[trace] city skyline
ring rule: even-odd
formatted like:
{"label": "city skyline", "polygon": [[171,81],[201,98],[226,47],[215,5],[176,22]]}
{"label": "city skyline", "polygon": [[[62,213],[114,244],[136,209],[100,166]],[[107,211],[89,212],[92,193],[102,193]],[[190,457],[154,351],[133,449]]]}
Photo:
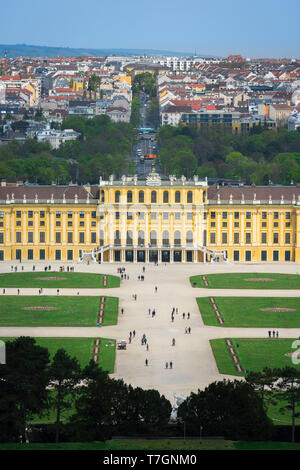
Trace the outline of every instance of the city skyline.
{"label": "city skyline", "polygon": [[61,47],[84,48],[110,48],[166,50],[203,55],[226,56],[230,54],[240,54],[246,57],[300,57],[297,38],[297,20],[300,9],[299,4],[296,0],[289,0],[288,9],[282,9],[282,3],[277,0],[267,0],[263,4],[257,0],[253,0],[250,5],[231,0],[225,4],[219,0],[210,5],[203,1],[190,0],[183,11],[180,0],[165,0],[162,5],[157,0],[153,0],[150,5],[147,1],[130,0],[126,3],[116,0],[113,11],[110,5],[100,4],[94,0],[87,0],[84,5],[78,0],[61,2],[55,1],[38,9],[36,0],[29,0],[25,5],[19,0],[15,0],[2,6],[2,17],[7,20],[3,22],[0,37],[0,44],[22,44]]}

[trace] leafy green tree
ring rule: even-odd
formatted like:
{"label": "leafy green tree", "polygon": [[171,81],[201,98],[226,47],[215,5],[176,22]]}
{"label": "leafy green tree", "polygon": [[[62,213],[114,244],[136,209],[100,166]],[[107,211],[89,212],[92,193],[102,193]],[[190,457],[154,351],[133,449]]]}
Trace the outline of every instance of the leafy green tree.
{"label": "leafy green tree", "polygon": [[54,392],[54,395],[51,401],[51,405],[56,411],[56,421],[55,425],[56,431],[56,442],[59,442],[59,437],[61,426],[61,419],[63,411],[71,408],[74,398],[74,388],[79,383],[81,370],[78,360],[74,357],[70,357],[64,349],[59,349],[56,353],[49,368],[49,385]]}
{"label": "leafy green tree", "polygon": [[268,440],[272,433],[272,422],[267,416],[261,400],[252,386],[245,382],[234,380],[236,381],[222,380],[224,381],[215,382],[206,387],[204,391],[199,391],[191,394],[178,408],[178,417],[186,423],[189,432],[198,433],[200,424],[208,435],[216,435],[223,436],[228,439],[240,440]]}
{"label": "leafy green tree", "polygon": [[267,367],[260,372],[254,372],[250,371],[245,378],[246,382],[250,384],[254,389],[259,391],[261,395],[262,402],[265,406],[265,399],[268,394],[272,389],[276,380],[276,376],[273,370]]}
{"label": "leafy green tree", "polygon": [[76,411],[71,417],[70,421],[76,431],[77,438],[85,440],[105,440],[110,437],[114,419],[115,412],[121,407],[120,398],[123,394],[118,392],[125,387],[124,382],[110,379],[107,373],[100,370],[96,370],[90,366],[84,372],[83,376],[87,373],[85,380],[86,383],[82,385],[79,391],[79,397],[76,401],[75,405]]}
{"label": "leafy green tree", "polygon": [[280,369],[274,369],[274,375],[276,375],[277,379],[275,383],[276,399],[283,403],[282,408],[283,410],[287,410],[290,412],[291,420],[291,442],[295,442],[295,419],[300,416],[300,414],[297,410],[297,405],[300,405],[300,371],[292,367],[288,366]]}
{"label": "leafy green tree", "polygon": [[47,393],[48,375],[49,353],[47,349],[37,345],[34,338],[21,336],[13,341],[6,342],[6,364],[1,366],[0,371],[0,383],[3,382],[7,388],[9,395],[7,399],[13,398],[14,405],[10,402],[15,419],[15,424],[19,436],[21,436],[23,442],[27,440],[27,431],[28,423],[34,414],[40,414],[47,406]]}

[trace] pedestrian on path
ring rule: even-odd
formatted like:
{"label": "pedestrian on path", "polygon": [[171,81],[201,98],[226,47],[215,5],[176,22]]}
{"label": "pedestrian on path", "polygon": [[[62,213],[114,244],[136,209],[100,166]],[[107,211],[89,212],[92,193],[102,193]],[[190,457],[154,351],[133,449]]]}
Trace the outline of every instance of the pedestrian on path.
{"label": "pedestrian on path", "polygon": [[150,316],[151,313],[151,309],[149,307],[148,312]]}
{"label": "pedestrian on path", "polygon": [[20,293],[20,289],[18,289],[17,293],[18,291],[18,296]]}
{"label": "pedestrian on path", "polygon": [[145,365],[148,366],[148,359],[145,360]]}
{"label": "pedestrian on path", "polygon": [[3,294],[5,294],[5,287],[3,290]]}
{"label": "pedestrian on path", "polygon": [[165,365],[166,369],[168,369],[168,363],[167,361]]}
{"label": "pedestrian on path", "polygon": [[133,331],[133,336],[134,338],[136,333],[134,329]]}
{"label": "pedestrian on path", "polygon": [[279,331],[277,331],[276,334],[276,338],[280,337],[279,336]]}
{"label": "pedestrian on path", "polygon": [[185,334],[187,334],[187,326],[185,329]]}
{"label": "pedestrian on path", "polygon": [[188,311],[187,318],[188,319],[190,319],[190,313]]}
{"label": "pedestrian on path", "polygon": [[57,289],[57,295],[59,295],[59,289]]}
{"label": "pedestrian on path", "polygon": [[271,338],[271,331],[268,331],[269,338]]}
{"label": "pedestrian on path", "polygon": [[185,313],[183,313],[182,316],[183,319],[185,319]]}
{"label": "pedestrian on path", "polygon": [[190,335],[191,331],[191,327],[188,328],[188,332]]}
{"label": "pedestrian on path", "polygon": [[155,286],[155,294],[157,291],[157,286]]}
{"label": "pedestrian on path", "polygon": [[170,369],[172,369],[173,364],[171,360],[170,363]]}
{"label": "pedestrian on path", "polygon": [[149,346],[147,342],[146,346],[147,352],[149,350]]}
{"label": "pedestrian on path", "polygon": [[125,313],[124,312],[124,309],[122,307],[121,309],[121,314]]}

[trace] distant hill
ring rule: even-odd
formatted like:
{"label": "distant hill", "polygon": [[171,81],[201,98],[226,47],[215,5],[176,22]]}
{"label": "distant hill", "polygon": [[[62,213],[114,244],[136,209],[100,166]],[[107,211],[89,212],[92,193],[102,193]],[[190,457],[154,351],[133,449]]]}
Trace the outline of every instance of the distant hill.
{"label": "distant hill", "polygon": [[[158,55],[181,56],[192,56],[192,53],[187,53],[163,50],[143,49],[118,49],[114,48],[110,49],[76,48],[62,47],[56,47],[20,44],[0,44],[0,58],[4,58],[5,51],[7,51],[7,58],[22,56],[20,57],[52,57],[59,56],[63,57],[92,56],[97,56],[104,57],[108,55],[126,56],[143,55]],[[198,57],[213,57],[206,55],[201,55],[197,54]]]}

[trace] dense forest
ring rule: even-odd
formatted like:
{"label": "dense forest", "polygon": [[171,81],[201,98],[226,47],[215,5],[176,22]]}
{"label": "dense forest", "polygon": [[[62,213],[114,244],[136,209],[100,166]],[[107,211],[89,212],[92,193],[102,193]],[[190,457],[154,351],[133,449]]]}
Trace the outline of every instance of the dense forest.
{"label": "dense forest", "polygon": [[[166,174],[184,175],[190,177],[197,175],[201,177],[239,179],[248,184],[288,184],[300,182],[300,133],[283,128],[276,131],[266,130],[262,127],[249,134],[233,135],[218,129],[200,129],[193,126],[180,125],[176,127],[163,125],[158,132],[159,152],[162,172]],[[30,183],[47,184],[54,182],[58,184],[66,184],[72,181],[80,184],[87,183],[96,184],[102,175],[105,179],[111,174],[119,176],[127,172],[134,173],[134,167],[127,157],[132,152],[132,146],[138,137],[135,128],[139,126],[140,112],[140,99],[136,96],[133,100],[131,123],[114,123],[106,116],[97,116],[92,119],[71,116],[62,122],[62,129],[71,128],[81,133],[80,140],[64,143],[58,150],[53,150],[48,143],[39,143],[33,139],[29,139],[23,143],[13,141],[0,146],[0,178],[9,181],[26,181]],[[148,111],[148,121],[155,125],[158,113],[156,97],[153,99]],[[136,89],[143,89],[143,81]],[[22,121],[16,128],[22,127]]]}
{"label": "dense forest", "polygon": [[275,183],[287,184],[300,182],[300,133],[283,128],[277,131],[261,128],[252,133],[243,135],[234,135],[230,132],[224,132],[219,129],[200,129],[193,126],[180,125],[176,127],[170,126],[160,127],[159,136],[161,168],[166,174],[185,175],[189,177],[196,175],[201,177],[238,179],[247,183],[264,184]]}
{"label": "dense forest", "polygon": [[52,150],[48,143],[39,143],[33,139],[29,139],[24,143],[13,141],[0,147],[0,178],[10,181],[21,180],[41,184],[50,184],[54,182],[61,184],[72,182],[83,183],[97,183],[101,174],[105,179],[112,173],[117,175],[122,174],[128,167],[127,156],[131,151],[134,134],[134,129],[131,124],[123,123],[114,123],[106,116],[97,116],[92,119],[87,119],[79,117],[70,117],[63,121],[62,129],[73,129],[81,133],[81,138],[76,141],[65,142],[58,150]]}

